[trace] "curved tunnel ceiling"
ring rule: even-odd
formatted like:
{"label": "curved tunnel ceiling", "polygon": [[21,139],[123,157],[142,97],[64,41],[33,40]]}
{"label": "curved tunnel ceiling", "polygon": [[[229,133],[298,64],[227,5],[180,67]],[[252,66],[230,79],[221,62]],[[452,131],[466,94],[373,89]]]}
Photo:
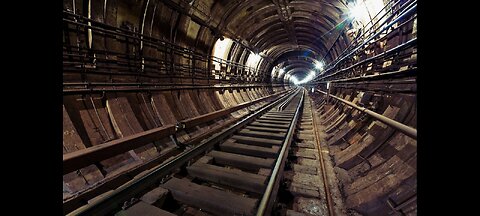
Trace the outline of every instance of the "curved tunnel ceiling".
{"label": "curved tunnel ceiling", "polygon": [[[281,75],[300,73],[300,77],[312,69],[316,60],[329,60],[334,59],[337,53],[329,51],[334,47],[349,45],[349,39],[345,35],[347,23],[347,0],[176,0],[119,0],[99,2],[88,0],[64,0],[64,6],[67,11],[73,11],[77,14],[84,14],[89,18],[105,24],[119,27],[130,25],[129,29],[154,38],[159,38],[184,47],[188,47],[205,55],[211,55],[214,45],[218,38],[230,38],[238,44],[231,47],[227,60],[244,64],[251,53],[258,53],[264,58],[257,67],[261,73],[261,77],[269,77],[272,70],[275,66],[281,64],[285,67],[285,72]],[[96,35],[93,39],[88,39],[91,47],[92,40],[95,45]],[[280,76],[278,80],[284,80]]]}
{"label": "curved tunnel ceiling", "polygon": [[[344,33],[342,28],[345,21],[346,7],[346,2],[338,1],[276,0],[263,0],[225,1],[216,1],[212,7],[215,12],[214,16],[223,17],[219,26],[219,30],[234,33],[237,39],[245,41],[257,51],[263,53],[267,58],[272,60],[265,71],[270,72],[273,67],[283,62],[285,72],[283,76],[287,74],[293,75],[298,73],[300,78],[304,77],[311,70],[316,60],[322,59],[327,53],[339,35]],[[345,39],[342,36],[340,40]],[[279,80],[283,80],[281,76]]]}

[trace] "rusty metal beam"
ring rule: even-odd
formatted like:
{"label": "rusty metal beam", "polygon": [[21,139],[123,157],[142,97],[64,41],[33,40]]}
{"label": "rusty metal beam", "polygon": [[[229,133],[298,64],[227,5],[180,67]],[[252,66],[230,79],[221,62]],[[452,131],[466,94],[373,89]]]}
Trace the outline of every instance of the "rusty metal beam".
{"label": "rusty metal beam", "polygon": [[[69,199],[64,201],[63,206],[64,212],[70,212],[79,207],[84,205],[83,201],[92,199],[97,196],[121,185],[131,180],[135,176],[144,171],[152,168],[162,163],[167,159],[175,156],[183,152],[175,147],[164,154],[160,156],[154,158],[130,169],[123,173],[111,177],[106,181],[99,185],[90,188],[80,193]],[[184,144],[188,146],[195,145],[199,143],[203,140],[212,135],[220,131],[227,125],[233,124],[240,119],[232,119],[228,120],[223,124],[215,126],[197,136],[195,136],[190,139]]]}
{"label": "rusty metal beam", "polygon": [[[343,103],[356,109],[367,114],[380,121],[402,132],[412,138],[416,140],[417,138],[417,130],[400,122],[394,120],[377,113],[367,109],[363,107],[361,107],[351,102],[338,97],[333,95],[329,95],[331,97],[342,102]],[[316,91],[323,94],[327,95],[327,93],[317,89]]]}
{"label": "rusty metal beam", "polygon": [[[91,147],[73,152],[69,153],[63,155],[63,174],[66,174],[91,164],[97,162],[110,158],[114,156],[142,146],[154,141],[167,137],[170,135],[175,134],[177,125],[171,124],[132,135]],[[267,96],[248,102],[242,103],[236,106],[220,110],[207,114],[199,116],[180,122],[180,124],[183,124],[185,129],[191,128],[201,124],[231,113],[254,104],[284,93],[285,92],[280,92]]]}
{"label": "rusty metal beam", "polygon": [[[71,205],[69,209],[64,209],[64,214],[73,215],[104,215],[111,212],[112,210],[120,208],[121,203],[136,196],[146,189],[159,182],[164,177],[173,171],[199,155],[212,148],[215,144],[229,136],[240,128],[251,122],[257,117],[273,107],[279,104],[282,100],[277,100],[260,108],[253,113],[246,116],[238,122],[222,131],[222,133],[218,133],[208,138],[192,148],[185,151],[173,158],[161,164],[154,167],[150,170],[139,175],[109,193],[105,193],[105,195],[87,203],[83,203],[84,206],[77,209],[72,212]],[[294,90],[290,90],[282,96],[280,97],[286,97]],[[81,201],[78,199],[76,205]]]}
{"label": "rusty metal beam", "polygon": [[169,135],[175,133],[175,125],[169,125],[161,127],[142,132],[98,145],[93,146],[88,148],[69,153],[63,155],[63,175],[87,166],[94,163],[110,158],[114,156],[145,145],[152,141],[160,139]]}
{"label": "rusty metal beam", "polygon": [[329,216],[335,216],[335,215],[332,198],[329,185],[325,163],[323,155],[323,151],[319,133],[318,124],[317,122],[319,122],[315,107],[313,101],[310,104],[312,112],[312,116],[315,139],[317,150],[318,150],[320,166],[321,170],[324,188],[326,199],[326,203],[328,208]]}

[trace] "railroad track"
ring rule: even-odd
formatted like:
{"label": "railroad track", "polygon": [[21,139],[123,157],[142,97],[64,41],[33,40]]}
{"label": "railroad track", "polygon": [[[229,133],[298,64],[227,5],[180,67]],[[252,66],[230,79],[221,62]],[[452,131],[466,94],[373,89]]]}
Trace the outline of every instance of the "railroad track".
{"label": "railroad track", "polygon": [[330,180],[325,164],[324,154],[328,154],[322,149],[321,140],[318,132],[317,123],[317,119],[313,112],[313,106],[310,100],[305,100],[301,117],[297,123],[296,131],[291,146],[284,175],[284,183],[279,193],[285,194],[281,201],[283,210],[279,210],[282,215],[291,216],[314,215],[327,215],[332,216],[341,214],[336,214],[330,189],[331,185],[329,184]]}
{"label": "railroad track", "polygon": [[86,205],[70,213],[69,215],[239,215],[270,215],[274,205],[277,201],[277,192],[282,180],[290,145],[296,131],[297,123],[301,117],[306,92],[303,88],[299,88],[291,93],[270,104],[196,146],[187,150],[173,159],[150,170],[145,174],[100,197]]}

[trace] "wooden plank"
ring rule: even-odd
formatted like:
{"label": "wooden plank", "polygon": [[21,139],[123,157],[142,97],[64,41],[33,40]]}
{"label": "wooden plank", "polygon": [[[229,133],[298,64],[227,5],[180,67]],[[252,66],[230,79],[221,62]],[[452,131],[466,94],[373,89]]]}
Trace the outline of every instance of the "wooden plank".
{"label": "wooden plank", "polygon": [[289,127],[289,125],[287,124],[275,124],[261,123],[256,121],[256,122],[251,123],[250,125],[254,126],[263,127],[277,128],[288,129]]}
{"label": "wooden plank", "polygon": [[275,116],[268,116],[264,115],[262,116],[258,119],[267,120],[274,120],[285,121],[289,121],[293,119],[293,117],[289,117]]}
{"label": "wooden plank", "polygon": [[243,155],[225,152],[217,151],[214,150],[208,153],[208,155],[214,158],[215,163],[240,168],[246,170],[257,170],[261,168],[269,168],[273,167],[274,160],[270,158],[262,158]]}
{"label": "wooden plank", "polygon": [[177,120],[176,119],[175,115],[170,107],[170,106],[164,94],[158,94],[158,93],[152,95],[152,106],[153,106],[156,113],[160,118],[162,124],[165,125],[171,124],[175,124]]}
{"label": "wooden plank", "polygon": [[[91,144],[87,146],[89,147],[104,143],[112,140],[118,138],[110,123],[110,119],[107,110],[101,100],[101,95],[94,94],[96,95],[88,95],[83,98],[80,96],[64,96],[64,104],[67,110],[76,117],[77,125],[83,128],[85,133],[88,138],[83,141]],[[102,168],[108,175],[111,173],[123,168],[134,161],[130,154],[124,153],[101,161]]]}
{"label": "wooden plank", "polygon": [[253,156],[268,158],[276,158],[280,148],[279,146],[272,146],[271,148],[267,148],[258,146],[247,145],[238,143],[230,142],[225,142],[220,145],[221,150],[233,153],[237,153],[246,155]]}
{"label": "wooden plank", "polygon": [[191,176],[212,182],[219,184],[228,186],[232,188],[235,188],[254,193],[262,194],[266,186],[267,177],[261,175],[250,173],[235,169],[231,169],[224,167],[217,166],[209,164],[201,163],[195,163],[194,165],[187,167],[187,171]]}
{"label": "wooden plank", "polygon": [[195,108],[193,103],[190,99],[186,91],[188,90],[182,90],[180,91],[172,91],[171,94],[171,98],[173,102],[175,105],[175,109],[176,109],[181,113],[182,117],[181,119],[187,119],[192,118],[199,115],[199,114]]}
{"label": "wooden plank", "polygon": [[242,97],[238,91],[239,90],[235,90],[232,92],[232,96],[236,99],[237,102],[238,100],[238,103],[242,103],[246,102]]}
{"label": "wooden plank", "polygon": [[315,149],[316,148],[314,143],[312,142],[294,142],[296,143],[292,146],[301,147],[299,148],[304,148]]}
{"label": "wooden plank", "polygon": [[168,193],[168,190],[165,189],[160,187],[158,187],[153,190],[150,191],[143,195],[140,199],[141,200],[146,203],[152,205],[158,201],[163,201],[166,197]]}
{"label": "wooden plank", "polygon": [[[115,130],[119,137],[124,137],[136,134],[144,131],[136,117],[131,107],[129,102],[126,97],[122,96],[115,97],[107,95],[107,109],[111,120]],[[145,160],[153,157],[159,154],[158,153],[154,145],[150,143],[146,143],[146,144],[139,146],[129,153],[137,160]]]}
{"label": "wooden plank", "polygon": [[154,111],[152,105],[150,97],[145,93],[131,93],[126,95],[129,102],[132,110],[143,129],[141,130],[147,130],[162,126],[161,122],[159,118]]}
{"label": "wooden plank", "polygon": [[281,111],[277,111],[271,110],[273,111],[269,111],[268,114],[274,114],[287,115],[291,115],[293,116],[295,112],[293,111],[286,111],[288,110]]}
{"label": "wooden plank", "polygon": [[259,168],[258,174],[264,176],[269,177],[271,175],[272,171],[272,169],[268,169],[262,168],[260,170]]}
{"label": "wooden plank", "polygon": [[309,174],[313,175],[317,175],[317,168],[313,166],[308,166],[296,164],[293,164],[292,166],[292,170],[295,172]]}
{"label": "wooden plank", "polygon": [[258,200],[230,193],[209,187],[195,184],[186,180],[176,178],[172,178],[164,184],[162,186],[170,191],[175,199],[183,203],[200,208],[217,215],[255,215],[255,210]]}
{"label": "wooden plank", "polygon": [[[75,169],[81,168],[97,161],[106,159],[119,154],[145,145],[152,141],[161,139],[175,132],[174,125],[165,125],[165,126],[142,132],[96,146],[64,156],[64,171],[74,171]],[[219,110],[218,114],[211,113],[207,115],[201,116],[185,121],[187,127],[192,127],[199,124],[201,122],[222,116],[228,114],[227,110]],[[122,124],[125,124],[125,120],[119,115],[122,113],[117,110],[119,108],[114,108],[114,104],[121,106],[121,104],[112,102],[118,100],[110,100],[109,106],[115,111],[118,121],[122,120]],[[156,98],[165,99],[158,94]],[[121,132],[120,128],[118,126],[117,129]],[[242,104],[241,106],[246,106],[246,104]],[[166,109],[166,111],[170,111],[170,109]],[[171,119],[171,115],[167,115]],[[164,108],[161,103],[160,106]],[[126,127],[125,125],[121,127]],[[259,100],[266,99],[264,98]]]}
{"label": "wooden plank", "polygon": [[293,118],[294,115],[293,114],[289,114],[273,113],[270,112],[265,114],[261,117],[265,117],[270,118],[270,117],[277,118]]}
{"label": "wooden plank", "polygon": [[174,91],[164,91],[160,93],[165,99],[175,117],[175,123],[178,121],[183,120],[183,116],[179,109],[178,109],[176,104],[173,98],[178,96],[175,94],[174,95]]}
{"label": "wooden plank", "polygon": [[321,196],[317,187],[301,184],[300,184],[293,182],[292,182],[287,190],[295,196],[299,196],[315,198],[319,198]]}
{"label": "wooden plank", "polygon": [[191,90],[187,91],[189,96],[189,97],[194,104],[200,116],[201,115],[208,114],[208,113],[214,111],[210,109],[209,110],[209,105],[207,101],[201,98],[200,91],[200,90],[196,89],[198,90]]}
{"label": "wooden plank", "polygon": [[115,216],[142,216],[140,215],[149,216],[175,216],[175,214],[169,212],[156,207],[148,204],[142,201],[140,201],[129,208],[116,213]]}
{"label": "wooden plank", "polygon": [[67,173],[86,166],[99,161],[103,160],[146,144],[153,140],[157,140],[169,135],[175,132],[175,128],[172,124],[168,126],[166,126],[135,134],[135,135],[125,137],[102,144],[63,155],[63,172]]}
{"label": "wooden plank", "polygon": [[298,150],[294,150],[293,153],[294,156],[299,157],[313,159],[317,159],[316,152],[310,151],[306,151],[306,149],[296,149]]}
{"label": "wooden plank", "polygon": [[[103,176],[99,170],[95,165],[91,165],[82,169],[78,172],[69,173],[63,176],[64,186],[66,187],[64,191],[67,192],[75,192],[84,188],[89,184],[93,184],[103,179]],[[64,106],[63,107],[63,149],[64,153],[72,152],[76,151],[80,149],[85,149],[85,146],[73,124]]]}
{"label": "wooden plank", "polygon": [[302,131],[300,131],[300,132],[296,134],[297,139],[305,141],[313,141],[314,139],[314,134],[310,133],[302,133]]}
{"label": "wooden plank", "polygon": [[276,124],[289,125],[291,121],[289,120],[282,120],[284,121],[277,120],[273,120],[261,119],[257,119],[256,122],[265,123],[272,124]]}
{"label": "wooden plank", "polygon": [[288,131],[287,129],[277,128],[260,127],[256,126],[248,126],[244,128],[247,129],[248,129],[252,131],[257,131],[274,132],[282,132],[286,133]]}
{"label": "wooden plank", "polygon": [[271,139],[284,140],[286,135],[286,133],[284,132],[269,132],[253,131],[248,129],[244,129],[238,132],[238,134],[242,136],[246,136],[262,138],[267,138]]}
{"label": "wooden plank", "polygon": [[266,147],[270,147],[275,145],[279,146],[282,145],[283,141],[281,140],[276,140],[263,138],[259,138],[247,136],[243,136],[235,135],[230,138],[236,140],[237,143],[247,144],[261,146]]}

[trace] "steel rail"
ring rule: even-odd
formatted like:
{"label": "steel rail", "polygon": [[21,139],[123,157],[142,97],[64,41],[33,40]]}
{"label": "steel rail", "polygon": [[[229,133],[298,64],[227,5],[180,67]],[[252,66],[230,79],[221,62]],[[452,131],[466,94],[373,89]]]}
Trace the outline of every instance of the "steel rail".
{"label": "steel rail", "polygon": [[290,101],[292,101],[295,95],[293,95],[291,96],[280,105],[279,105],[277,110],[280,111],[284,110],[284,107],[287,106]]}
{"label": "steel rail", "polygon": [[76,215],[104,215],[110,213],[116,209],[119,209],[123,203],[138,195],[143,191],[154,185],[160,181],[166,176],[176,169],[179,168],[189,161],[212,148],[216,143],[220,142],[242,127],[253,121],[257,117],[277,105],[292,94],[294,94],[294,91],[290,91],[285,95],[270,104],[251,114],[228,128],[222,132],[215,135],[205,140],[199,144],[187,150],[176,157],[165,162],[138,176],[112,191],[106,193],[97,199],[71,212],[67,215],[71,216]]}
{"label": "steel rail", "polygon": [[277,194],[274,188],[278,188],[281,179],[281,175],[283,172],[283,168],[285,164],[285,161],[287,157],[289,147],[295,131],[296,125],[303,107],[303,103],[304,99],[305,91],[304,89],[296,91],[302,91],[300,100],[293,119],[290,123],[289,129],[285,139],[282,145],[282,148],[277,159],[266,189],[260,203],[257,211],[256,216],[270,215],[271,208],[276,198],[276,195],[272,196],[273,193]]}
{"label": "steel rail", "polygon": [[[351,102],[338,97],[330,94],[330,98],[331,97],[340,101],[345,104],[354,108],[369,115],[378,120],[402,132],[408,136],[416,140],[417,138],[417,131],[416,129],[406,125],[402,123],[389,118],[363,107],[361,107]],[[327,95],[327,93],[317,89],[316,91],[323,94]]]}
{"label": "steel rail", "polygon": [[[177,132],[175,123],[152,129],[97,145],[69,153],[63,155],[63,175],[87,166],[95,162],[99,162],[114,156],[145,145],[159,139],[167,137]],[[281,94],[285,92],[280,92],[251,101],[240,104],[236,106],[212,112],[208,114],[202,115],[179,122],[183,127],[185,129],[191,128],[203,123],[204,123],[257,103]]]}
{"label": "steel rail", "polygon": [[[84,190],[80,191],[64,201],[63,206],[65,212],[69,212],[74,210],[85,204],[85,200],[89,200],[103,193],[107,192],[113,188],[116,188],[132,179],[135,176],[162,163],[171,157],[175,156],[181,153],[183,150],[175,148],[170,148],[172,149],[166,151],[165,153],[154,158],[150,159],[139,165],[132,168],[120,174],[108,177],[106,181],[102,181],[100,184],[92,185]],[[232,125],[240,119],[231,119],[226,121],[224,125],[218,125],[211,128],[207,131],[198,135],[193,137],[184,143],[187,146],[193,146],[199,144],[203,140],[216,133],[221,132],[225,125]]]}
{"label": "steel rail", "polygon": [[317,145],[317,149],[319,153],[319,158],[321,169],[322,176],[324,184],[324,189],[326,197],[327,209],[328,207],[329,216],[334,216],[335,214],[329,185],[328,181],[328,177],[324,162],[323,151],[322,146],[321,148],[320,138],[317,127],[317,119],[314,106],[312,101],[311,105],[313,122],[313,126],[314,130],[316,143]]}

